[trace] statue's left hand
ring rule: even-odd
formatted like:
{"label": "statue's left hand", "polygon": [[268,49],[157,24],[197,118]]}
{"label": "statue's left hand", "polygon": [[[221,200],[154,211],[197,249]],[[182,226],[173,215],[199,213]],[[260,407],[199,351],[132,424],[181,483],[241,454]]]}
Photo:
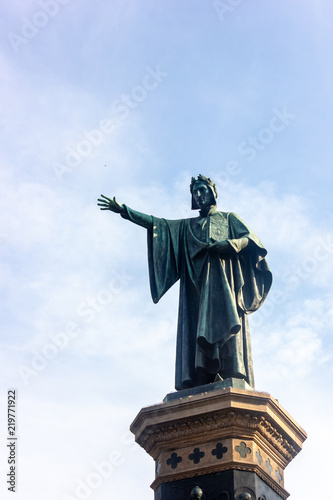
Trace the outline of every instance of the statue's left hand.
{"label": "statue's left hand", "polygon": [[101,203],[97,203],[101,210],[108,210],[112,211],[116,213],[121,213],[123,209],[123,206],[119,204],[115,197],[112,198],[114,199],[111,199],[103,195],[100,196],[103,197],[97,200]]}
{"label": "statue's left hand", "polygon": [[213,252],[221,254],[225,254],[229,252],[231,249],[229,242],[226,240],[222,240],[224,241],[217,241],[208,245],[208,248],[207,248],[209,252]]}

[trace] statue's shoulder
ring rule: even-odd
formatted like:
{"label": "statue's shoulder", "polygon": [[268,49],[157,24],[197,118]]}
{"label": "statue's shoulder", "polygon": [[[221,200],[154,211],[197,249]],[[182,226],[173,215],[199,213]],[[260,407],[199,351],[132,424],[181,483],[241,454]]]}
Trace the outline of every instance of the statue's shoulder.
{"label": "statue's shoulder", "polygon": [[218,210],[212,215],[215,217],[220,218],[222,222],[227,223],[228,223],[229,219],[229,217],[231,213],[229,212],[220,211]]}
{"label": "statue's shoulder", "polygon": [[239,215],[238,215],[234,212],[225,212],[226,215],[230,221],[236,221],[240,222],[244,224],[244,222]]}
{"label": "statue's shoulder", "polygon": [[247,225],[245,223],[241,218],[239,215],[234,212],[221,212],[221,213],[223,217],[227,222],[229,226],[229,227],[233,227],[238,228],[240,227],[248,229]]}

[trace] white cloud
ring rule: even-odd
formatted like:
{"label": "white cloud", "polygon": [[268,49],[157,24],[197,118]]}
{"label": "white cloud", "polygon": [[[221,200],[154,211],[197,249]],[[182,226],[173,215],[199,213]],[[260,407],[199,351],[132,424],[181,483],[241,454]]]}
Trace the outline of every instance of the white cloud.
{"label": "white cloud", "polygon": [[[2,428],[6,429],[6,390],[13,385],[19,389],[19,479],[18,500],[29,498],[55,500],[75,491],[75,478],[87,479],[94,461],[103,461],[109,452],[118,448],[120,437],[142,406],[158,402],[173,388],[178,292],[175,286],[156,306],[151,301],[148,278],[145,231],[116,215],[98,210],[95,199],[100,193],[113,196],[137,210],[172,219],[196,215],[190,209],[189,185],[191,176],[202,172],[219,182],[219,209],[238,213],[266,245],[274,279],[273,288],[263,308],[250,318],[257,388],[271,392],[310,434],[303,453],[290,466],[286,484],[294,500],[319,496],[304,479],[304,474],[328,477],[330,437],[325,434],[331,413],[332,347],[330,328],[333,314],[331,287],[333,276],[330,175],[330,132],[331,72],[329,62],[332,32],[327,29],[331,6],[328,1],[297,3],[288,9],[277,3],[274,9],[241,6],[222,25],[209,2],[197,10],[188,2],[170,4],[167,10],[151,1],[140,7],[118,1],[97,10],[94,4],[71,2],[15,56],[8,42],[0,53],[3,142],[1,157],[0,235],[2,311],[0,416]],[[159,64],[170,76],[131,112],[127,120],[59,181],[52,166],[65,160],[67,146],[74,146],[109,113],[111,103],[141,83],[147,65]],[[154,497],[149,487],[154,475],[152,459],[136,445],[136,452],[124,452],[125,463],[90,496],[96,500],[110,498],[110,490],[123,499]],[[273,108],[284,106],[297,115],[291,127],[268,144],[251,163],[237,153],[237,144],[267,125]],[[80,331],[52,356],[25,385],[17,369],[20,364],[31,368],[34,357],[56,339],[63,339],[70,322],[77,323]],[[41,5],[37,2],[14,2],[3,8],[2,23],[6,30],[20,29],[22,15],[30,18]],[[238,175],[224,175],[227,163],[238,159],[242,168]],[[4,446],[0,448],[1,475],[7,472]]]}

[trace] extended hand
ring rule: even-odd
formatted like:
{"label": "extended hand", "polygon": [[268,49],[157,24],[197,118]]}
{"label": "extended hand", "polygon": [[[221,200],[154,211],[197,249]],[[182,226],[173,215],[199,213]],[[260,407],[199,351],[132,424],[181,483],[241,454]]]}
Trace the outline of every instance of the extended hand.
{"label": "extended hand", "polygon": [[112,211],[116,213],[121,213],[121,212],[123,208],[117,201],[115,197],[112,198],[114,199],[111,199],[103,195],[100,196],[103,197],[97,200],[101,203],[97,203],[101,210],[108,210]]}

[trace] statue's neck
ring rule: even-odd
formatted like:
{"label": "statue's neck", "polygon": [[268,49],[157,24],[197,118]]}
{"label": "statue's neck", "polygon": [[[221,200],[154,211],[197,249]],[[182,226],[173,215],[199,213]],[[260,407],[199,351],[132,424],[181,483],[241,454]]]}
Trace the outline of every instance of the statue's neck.
{"label": "statue's neck", "polygon": [[201,210],[200,211],[200,216],[202,217],[206,217],[210,215],[211,215],[217,211],[217,207],[214,203],[214,205],[210,205]]}

